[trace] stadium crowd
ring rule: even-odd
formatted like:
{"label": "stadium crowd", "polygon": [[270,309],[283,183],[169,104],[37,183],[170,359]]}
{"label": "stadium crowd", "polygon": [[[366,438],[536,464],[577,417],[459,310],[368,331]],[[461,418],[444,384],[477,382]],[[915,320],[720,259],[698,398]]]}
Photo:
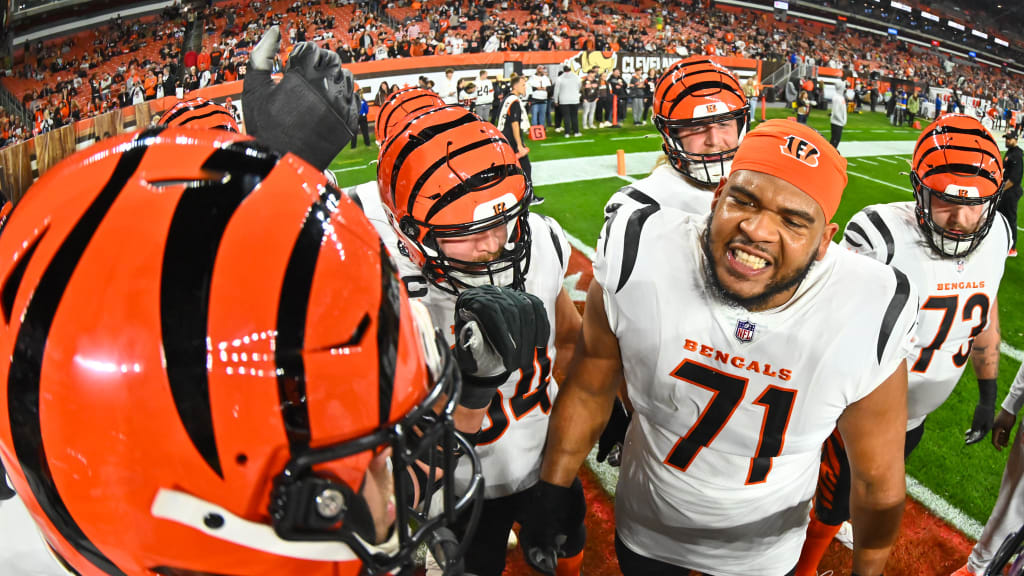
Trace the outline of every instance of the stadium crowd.
{"label": "stadium crowd", "polygon": [[[877,77],[893,78],[926,95],[929,86],[953,87],[961,94],[999,103],[1000,107],[1020,109],[1021,80],[1002,70],[948,57],[895,39],[791,18],[780,23],[769,13],[743,11],[720,5],[709,10],[687,0],[609,2],[580,2],[536,0],[442,2],[413,0],[393,2],[338,0],[334,2],[256,0],[189,9],[176,4],[155,15],[133,20],[115,18],[110,24],[61,39],[27,44],[23,58],[2,81],[34,117],[30,126],[9,110],[0,110],[0,145],[15,143],[71,122],[143,101],[243,78],[249,48],[257,41],[256,32],[276,23],[288,33],[281,46],[285,55],[294,43],[310,40],[339,54],[343,63],[434,54],[568,49],[732,56],[833,67],[862,80],[858,90],[866,102]],[[189,26],[202,26],[202,49],[181,54]],[[626,88],[619,97],[631,100],[636,96]]]}

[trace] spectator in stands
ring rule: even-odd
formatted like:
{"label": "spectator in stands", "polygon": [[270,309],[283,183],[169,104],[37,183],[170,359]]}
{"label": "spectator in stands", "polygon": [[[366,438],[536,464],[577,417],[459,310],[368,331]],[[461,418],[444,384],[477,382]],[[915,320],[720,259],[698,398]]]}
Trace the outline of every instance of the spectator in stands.
{"label": "spectator in stands", "polygon": [[578,75],[568,66],[564,66],[563,71],[556,83],[554,91],[554,101],[561,112],[561,117],[564,122],[566,137],[580,137],[578,114],[581,95],[581,81]]}
{"label": "spectator in stands", "polygon": [[546,125],[548,115],[549,89],[553,86],[544,66],[538,66],[535,73],[527,83],[529,95],[531,125]]}
{"label": "spectator in stands", "polygon": [[382,106],[389,96],[391,91],[389,86],[387,82],[381,82],[380,84],[374,100],[374,104],[379,107]]}
{"label": "spectator in stands", "polygon": [[645,124],[648,119],[650,111],[653,105],[653,98],[658,79],[660,76],[660,71],[653,68],[649,70],[644,82],[644,106],[642,119]]}

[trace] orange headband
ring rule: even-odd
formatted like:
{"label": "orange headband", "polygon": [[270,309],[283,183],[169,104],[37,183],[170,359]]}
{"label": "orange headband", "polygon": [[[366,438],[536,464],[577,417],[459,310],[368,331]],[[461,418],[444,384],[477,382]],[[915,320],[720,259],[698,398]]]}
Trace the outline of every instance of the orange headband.
{"label": "orange headband", "polygon": [[775,176],[792,184],[816,201],[822,209],[827,221],[831,221],[838,207],[848,179],[846,172],[847,161],[821,135],[806,125],[786,120],[776,119],[764,122],[745,136],[732,162],[731,173],[741,170],[749,170]]}

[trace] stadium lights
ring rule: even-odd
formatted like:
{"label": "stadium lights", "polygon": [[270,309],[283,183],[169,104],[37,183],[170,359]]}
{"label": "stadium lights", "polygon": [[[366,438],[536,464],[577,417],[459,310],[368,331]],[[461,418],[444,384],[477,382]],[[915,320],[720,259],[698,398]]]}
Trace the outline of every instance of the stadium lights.
{"label": "stadium lights", "polygon": [[1009,43],[1005,40],[1003,40],[999,38],[993,37],[995,43],[998,45],[1005,47],[1009,47]]}
{"label": "stadium lights", "polygon": [[949,27],[951,27],[958,30],[963,31],[965,30],[965,26],[956,22],[952,20],[948,20],[947,22]]}
{"label": "stadium lights", "polygon": [[780,10],[788,10],[789,6],[788,1],[780,0],[774,0],[774,8]]}
{"label": "stadium lights", "polygon": [[972,29],[971,33],[975,36],[985,39],[987,40],[988,36],[987,34],[976,29]]}
{"label": "stadium lights", "polygon": [[888,34],[896,36],[897,34],[898,36],[898,30],[895,28],[891,28],[891,27],[887,29],[888,33]]}
{"label": "stadium lights", "polygon": [[912,12],[912,7],[906,4],[904,4],[895,0],[891,0],[891,6],[898,9],[908,12]]}
{"label": "stadium lights", "polygon": [[940,22],[941,18],[937,16],[926,11],[922,10],[920,15],[926,19],[927,19],[931,20],[935,22]]}

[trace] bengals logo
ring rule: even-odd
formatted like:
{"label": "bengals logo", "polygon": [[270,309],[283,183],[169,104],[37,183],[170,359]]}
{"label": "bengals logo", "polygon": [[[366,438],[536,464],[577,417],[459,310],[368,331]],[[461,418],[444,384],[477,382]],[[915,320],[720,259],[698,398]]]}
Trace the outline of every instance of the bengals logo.
{"label": "bengals logo", "polygon": [[494,214],[499,215],[505,212],[506,208],[506,202],[498,202],[493,205]]}
{"label": "bengals logo", "polygon": [[962,188],[958,189],[957,193],[959,197],[966,197],[968,196],[970,192],[966,189]]}
{"label": "bengals logo", "polygon": [[707,111],[709,114],[713,114],[716,112],[717,108],[717,104],[713,103],[711,103],[706,106]]}
{"label": "bengals logo", "polygon": [[811,143],[797,136],[790,135],[786,137],[785,143],[779,147],[783,154],[788,155],[811,167],[817,167],[820,154],[819,150]]}

